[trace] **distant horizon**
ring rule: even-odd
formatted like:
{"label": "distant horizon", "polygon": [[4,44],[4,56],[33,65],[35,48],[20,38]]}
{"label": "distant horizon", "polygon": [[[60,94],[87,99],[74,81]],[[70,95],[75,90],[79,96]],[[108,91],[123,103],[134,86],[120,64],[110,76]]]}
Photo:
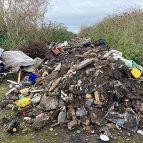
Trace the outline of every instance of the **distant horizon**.
{"label": "distant horizon", "polygon": [[68,30],[74,32],[74,33],[78,33],[81,25],[91,25],[96,24],[100,22],[105,18],[113,15],[120,14],[128,10],[129,9],[134,9],[138,8],[142,9],[143,7],[143,1],[141,0],[99,0],[72,0],[68,1],[60,0],[53,0],[52,5],[47,13],[46,20],[56,21],[57,23],[61,23],[65,24],[68,28]]}

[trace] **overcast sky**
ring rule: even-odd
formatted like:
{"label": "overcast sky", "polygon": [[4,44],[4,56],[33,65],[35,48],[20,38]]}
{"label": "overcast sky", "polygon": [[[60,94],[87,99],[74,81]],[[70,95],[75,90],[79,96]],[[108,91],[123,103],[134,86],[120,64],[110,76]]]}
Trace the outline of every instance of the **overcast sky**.
{"label": "overcast sky", "polygon": [[47,19],[50,20],[55,21],[59,23],[63,23],[67,26],[69,30],[74,32],[78,32],[80,25],[85,25],[94,24],[100,22],[103,18],[113,14],[120,13],[130,8],[143,8],[143,0],[54,0],[53,5],[49,10],[47,15]]}

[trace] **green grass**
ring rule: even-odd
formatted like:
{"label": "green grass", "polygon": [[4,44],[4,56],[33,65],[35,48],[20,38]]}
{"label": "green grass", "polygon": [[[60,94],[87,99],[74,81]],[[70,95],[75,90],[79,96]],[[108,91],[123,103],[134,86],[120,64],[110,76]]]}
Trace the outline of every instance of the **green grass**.
{"label": "green grass", "polygon": [[0,101],[1,101],[6,92],[7,88],[7,84],[3,83],[4,84],[0,84]]}
{"label": "green grass", "polygon": [[47,130],[43,130],[39,132],[29,131],[29,133],[25,135],[21,135],[19,134],[15,135],[11,135],[7,134],[4,130],[2,134],[4,138],[4,140],[2,141],[0,141],[0,143],[60,143],[59,140],[58,136],[55,136],[53,132],[52,134],[51,132]]}
{"label": "green grass", "polygon": [[94,40],[96,40],[100,38],[105,38],[107,41],[109,46],[113,48],[117,49],[123,52],[124,56],[129,59],[133,59],[137,62],[143,65],[143,11],[141,10],[133,10],[129,11],[119,15],[111,16],[105,19],[101,22],[99,24],[88,27],[82,29],[80,35],[86,37],[90,37]]}

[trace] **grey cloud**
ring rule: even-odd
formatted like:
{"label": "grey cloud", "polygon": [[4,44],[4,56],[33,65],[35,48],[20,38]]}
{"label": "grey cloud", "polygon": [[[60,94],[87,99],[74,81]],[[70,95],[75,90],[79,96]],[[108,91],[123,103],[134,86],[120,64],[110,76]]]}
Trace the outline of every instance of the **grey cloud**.
{"label": "grey cloud", "polygon": [[47,14],[47,19],[49,20],[56,21],[60,23],[64,23],[69,29],[70,30],[76,32],[78,31],[81,24],[91,24],[96,23],[100,21],[109,15],[116,14],[130,8],[138,7],[143,8],[143,1],[141,0],[54,0],[54,4],[52,8],[50,9],[49,10]]}

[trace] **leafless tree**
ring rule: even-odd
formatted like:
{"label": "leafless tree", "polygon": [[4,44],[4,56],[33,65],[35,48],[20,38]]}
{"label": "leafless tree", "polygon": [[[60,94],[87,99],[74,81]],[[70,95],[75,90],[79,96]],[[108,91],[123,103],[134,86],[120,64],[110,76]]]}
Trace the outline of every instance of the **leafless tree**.
{"label": "leafless tree", "polygon": [[4,20],[7,27],[7,29],[9,25],[7,24],[13,24],[13,25],[16,29],[17,33],[17,37],[20,31],[23,27],[29,28],[33,26],[35,27],[39,26],[44,22],[45,16],[46,13],[49,7],[51,0],[0,0],[0,12]]}

